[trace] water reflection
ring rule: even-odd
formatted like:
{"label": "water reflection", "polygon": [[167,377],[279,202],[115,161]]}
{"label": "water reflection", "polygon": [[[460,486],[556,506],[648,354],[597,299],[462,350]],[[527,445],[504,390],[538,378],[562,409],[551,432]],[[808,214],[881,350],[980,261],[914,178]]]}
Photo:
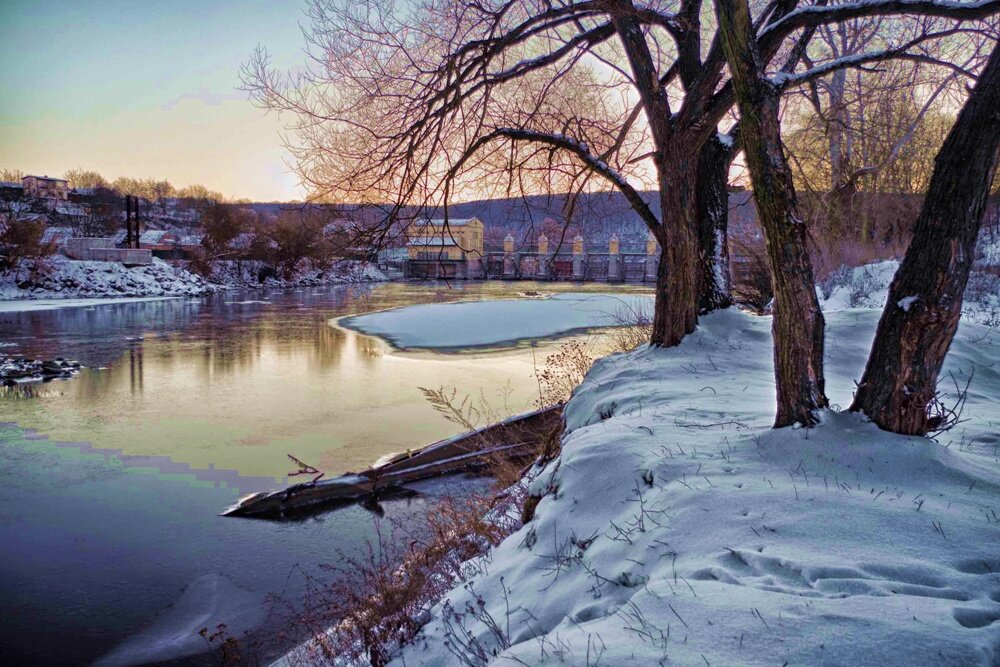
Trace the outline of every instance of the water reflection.
{"label": "water reflection", "polygon": [[9,314],[0,323],[0,341],[14,342],[24,354],[74,357],[91,367],[71,382],[63,383],[57,395],[41,395],[34,401],[3,401],[3,418],[63,441],[88,441],[97,449],[118,451],[131,456],[165,456],[192,469],[228,469],[248,478],[271,478],[275,484],[284,482],[289,452],[333,474],[362,468],[383,454],[425,444],[455,431],[422,400],[418,387],[450,386],[471,394],[512,384],[511,408],[528,410],[537,391],[530,349],[457,355],[403,354],[390,351],[381,341],[328,325],[330,319],[348,314],[416,303],[508,296],[506,284],[465,284],[459,289],[391,284],[244,295],[228,294],[200,300],[181,299]]}
{"label": "water reflection", "polygon": [[[288,452],[331,474],[362,468],[380,456],[448,436],[456,430],[424,402],[418,387],[451,386],[463,393],[489,395],[509,383],[511,409],[528,408],[537,392],[531,349],[456,355],[395,353],[375,339],[331,327],[327,321],[340,316],[410,304],[509,296],[506,283],[448,286],[399,284],[219,295],[203,299],[176,299],[0,314],[0,343],[13,343],[20,355],[76,358],[89,367],[73,380],[0,389],[0,450],[0,664],[87,664],[146,626],[195,582],[212,573],[221,574],[265,605],[269,595],[300,596],[306,582],[295,572],[309,572],[341,551],[358,554],[373,531],[373,514],[357,506],[284,524],[218,518],[217,513],[240,495],[285,483]],[[389,519],[401,519],[426,507],[421,497],[381,504]],[[529,289],[581,291],[579,286],[536,285]]]}

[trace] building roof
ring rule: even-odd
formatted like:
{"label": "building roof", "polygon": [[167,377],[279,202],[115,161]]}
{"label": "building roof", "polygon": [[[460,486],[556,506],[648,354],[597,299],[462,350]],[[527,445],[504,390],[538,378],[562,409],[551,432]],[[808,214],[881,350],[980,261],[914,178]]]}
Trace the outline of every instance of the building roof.
{"label": "building roof", "polygon": [[[470,218],[461,219],[457,218],[449,218],[447,222],[449,227],[458,227],[467,225],[472,222],[481,222],[478,218],[474,217]],[[445,226],[445,218],[436,218],[422,221],[424,225]]]}
{"label": "building roof", "polygon": [[23,184],[21,183],[9,181],[0,181],[0,187],[7,188],[15,188],[19,189],[23,188]]}
{"label": "building roof", "polygon": [[32,178],[43,181],[54,182],[69,183],[66,179],[57,178],[53,177],[32,175],[28,175],[23,178]]}
{"label": "building roof", "polygon": [[407,244],[408,247],[424,247],[433,246],[442,247],[449,246],[453,247],[457,246],[454,240],[448,238],[434,237],[412,238]]}

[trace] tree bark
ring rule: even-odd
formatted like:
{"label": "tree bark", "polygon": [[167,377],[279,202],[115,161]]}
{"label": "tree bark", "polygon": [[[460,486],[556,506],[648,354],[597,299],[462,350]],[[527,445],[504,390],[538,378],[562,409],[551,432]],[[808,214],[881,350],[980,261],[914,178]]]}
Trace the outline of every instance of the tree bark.
{"label": "tree bark", "polygon": [[615,0],[611,17],[632,72],[649,127],[654,147],[653,160],[656,169],[661,208],[661,222],[657,236],[661,249],[654,313],[654,327],[650,342],[655,345],[672,346],[679,344],[685,335],[693,331],[697,323],[699,298],[698,241],[696,226],[696,203],[697,165],[684,158],[691,155],[693,147],[687,137],[676,134],[666,86],[661,82],[641,25],[636,18],[636,9],[631,0]]}
{"label": "tree bark", "polygon": [[888,298],[877,329],[875,341],[850,410],[863,412],[883,429],[904,434],[924,434],[936,427],[935,419],[927,411],[935,396],[937,379],[956,330],[979,231],[1000,148],[1000,44],[995,49],[936,158],[933,175],[912,240],[891,285]]}
{"label": "tree bark", "polygon": [[654,345],[667,346],[677,345],[696,328],[702,281],[700,273],[697,210],[697,163],[675,157],[692,154],[691,148],[673,141],[667,149],[672,157],[663,161],[661,168],[666,185],[660,188],[662,238],[658,238],[661,249],[654,316],[654,327],[651,341]]}
{"label": "tree bark", "polygon": [[753,187],[753,192],[770,262],[774,295],[773,317],[774,357],[777,391],[776,428],[797,423],[809,426],[817,422],[817,409],[826,407],[823,367],[824,321],[818,302],[810,259],[807,252],[805,226],[799,218],[791,173],[782,146],[778,113],[779,91],[766,77],[753,32],[747,0],[715,0],[721,41],[731,73],[740,117],[741,139]]}
{"label": "tree bark", "polygon": [[699,311],[703,314],[732,305],[728,245],[728,190],[729,150],[716,135],[706,140],[699,152],[697,192],[697,221],[700,252],[701,276]]}

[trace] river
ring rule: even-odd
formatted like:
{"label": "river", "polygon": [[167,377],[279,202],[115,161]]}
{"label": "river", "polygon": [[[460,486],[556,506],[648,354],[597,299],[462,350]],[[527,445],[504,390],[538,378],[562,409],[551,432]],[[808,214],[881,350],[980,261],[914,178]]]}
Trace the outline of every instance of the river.
{"label": "river", "polygon": [[[441,418],[424,399],[419,388],[452,387],[461,395],[484,396],[500,413],[531,410],[539,393],[534,369],[561,344],[559,340],[517,340],[498,349],[400,351],[381,340],[336,325],[336,318],[411,305],[511,297],[514,292],[646,292],[643,288],[494,282],[447,285],[405,283],[220,294],[203,298],[163,299],[5,312],[0,303],[0,352],[78,359],[89,368],[74,379],[35,386],[31,392],[3,389],[0,403],[0,663],[63,665],[162,662],[195,650],[170,638],[200,619],[231,618],[237,627],[265,627],[272,636],[292,605],[300,605],[315,577],[331,576],[317,566],[361,553],[375,533],[376,515],[352,506],[289,523],[223,518],[217,513],[243,495],[288,484],[289,453],[332,475],[365,467],[382,455],[422,445],[457,432],[457,427]],[[446,482],[428,485],[425,495],[383,503],[387,518],[401,520],[422,510]],[[259,650],[269,655],[285,647],[279,641]]]}

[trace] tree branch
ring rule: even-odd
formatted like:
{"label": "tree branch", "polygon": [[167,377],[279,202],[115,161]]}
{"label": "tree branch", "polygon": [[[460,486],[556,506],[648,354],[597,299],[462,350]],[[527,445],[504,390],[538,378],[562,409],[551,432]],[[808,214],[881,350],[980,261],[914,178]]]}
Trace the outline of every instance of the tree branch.
{"label": "tree branch", "polygon": [[503,138],[513,141],[533,142],[550,146],[570,153],[579,159],[592,171],[598,174],[610,182],[624,195],[631,206],[654,234],[658,234],[661,223],[635,188],[619,173],[602,160],[590,153],[587,146],[565,135],[553,134],[518,128],[498,128],[476,140],[448,172],[448,180],[454,177],[469,158],[487,144],[495,140]]}

